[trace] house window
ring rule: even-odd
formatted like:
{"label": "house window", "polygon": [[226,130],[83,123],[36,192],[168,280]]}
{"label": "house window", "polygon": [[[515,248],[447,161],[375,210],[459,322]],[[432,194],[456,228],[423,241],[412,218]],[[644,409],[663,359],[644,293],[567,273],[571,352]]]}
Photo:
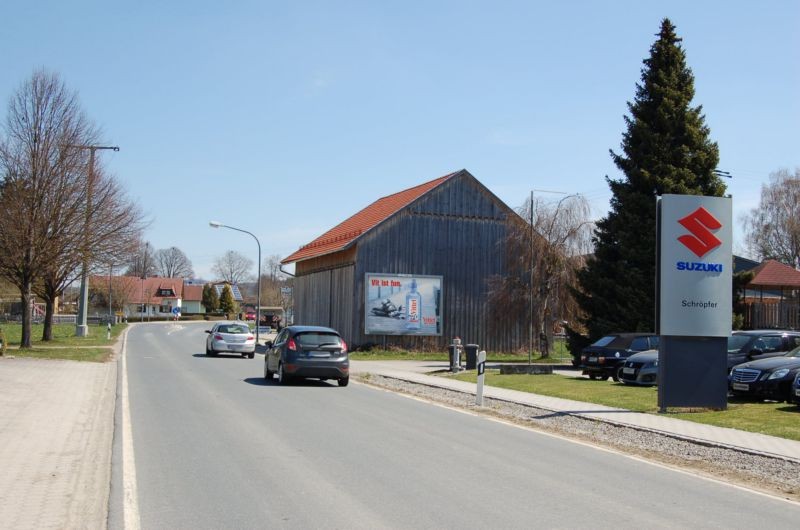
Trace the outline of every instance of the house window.
{"label": "house window", "polygon": [[160,312],[163,313],[170,313],[172,310],[172,306],[170,305],[161,305],[159,309]]}

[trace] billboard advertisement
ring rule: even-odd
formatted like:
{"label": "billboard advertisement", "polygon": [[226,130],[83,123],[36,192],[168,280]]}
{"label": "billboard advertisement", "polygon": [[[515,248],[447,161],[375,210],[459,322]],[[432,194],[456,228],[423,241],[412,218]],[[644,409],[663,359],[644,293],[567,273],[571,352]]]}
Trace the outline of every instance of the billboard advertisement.
{"label": "billboard advertisement", "polygon": [[442,325],[442,276],[367,273],[365,280],[365,334],[435,336],[441,335]]}
{"label": "billboard advertisement", "polygon": [[732,206],[730,197],[714,197],[687,195],[663,195],[660,201],[660,240],[659,263],[660,274],[659,319],[659,333],[663,335],[712,337],[727,337],[731,334],[732,313]]}

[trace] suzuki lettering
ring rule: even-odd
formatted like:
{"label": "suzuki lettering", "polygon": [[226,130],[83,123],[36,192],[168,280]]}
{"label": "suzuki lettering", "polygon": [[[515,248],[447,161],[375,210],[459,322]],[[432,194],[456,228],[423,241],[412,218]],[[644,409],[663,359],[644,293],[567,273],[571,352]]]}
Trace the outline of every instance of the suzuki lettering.
{"label": "suzuki lettering", "polygon": [[731,287],[732,239],[731,220],[731,198],[688,195],[665,195],[660,199],[661,217],[661,240],[659,262],[660,266],[659,329],[661,335],[690,336],[726,336],[730,334],[732,304]]}

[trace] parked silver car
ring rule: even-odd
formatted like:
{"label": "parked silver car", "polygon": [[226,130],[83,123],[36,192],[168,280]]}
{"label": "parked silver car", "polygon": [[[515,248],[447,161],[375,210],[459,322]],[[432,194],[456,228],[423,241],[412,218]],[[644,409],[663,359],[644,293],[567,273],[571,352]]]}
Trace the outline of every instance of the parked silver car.
{"label": "parked silver car", "polygon": [[651,386],[657,384],[658,364],[658,350],[647,350],[629,356],[618,370],[618,380],[626,384]]}
{"label": "parked silver car", "polygon": [[255,337],[247,323],[239,321],[223,321],[215,324],[211,330],[205,330],[208,335],[206,342],[206,356],[215,356],[219,353],[224,352],[238,353],[245,357],[254,358],[255,350]]}

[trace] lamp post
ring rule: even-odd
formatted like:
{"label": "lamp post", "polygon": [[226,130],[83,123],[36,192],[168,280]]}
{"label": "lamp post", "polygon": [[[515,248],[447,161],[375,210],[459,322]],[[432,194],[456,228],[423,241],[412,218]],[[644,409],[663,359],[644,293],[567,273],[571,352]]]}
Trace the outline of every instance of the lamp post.
{"label": "lamp post", "polygon": [[90,152],[87,183],[87,200],[86,213],[84,225],[84,242],[80,290],[79,306],[76,322],[76,330],[75,335],[79,337],[88,336],[88,254],[89,232],[92,211],[92,197],[94,182],[94,168],[95,152],[98,150],[108,150],[119,151],[119,146],[79,145],[65,145],[64,148],[73,148],[87,150]]}
{"label": "lamp post", "polygon": [[256,315],[256,344],[258,344],[259,340],[260,313],[261,291],[261,247],[258,238],[251,232],[235,227],[229,226],[217,221],[210,221],[208,226],[215,228],[226,228],[248,234],[256,241],[258,249],[258,259],[257,268],[258,272],[257,277],[257,292]]}

